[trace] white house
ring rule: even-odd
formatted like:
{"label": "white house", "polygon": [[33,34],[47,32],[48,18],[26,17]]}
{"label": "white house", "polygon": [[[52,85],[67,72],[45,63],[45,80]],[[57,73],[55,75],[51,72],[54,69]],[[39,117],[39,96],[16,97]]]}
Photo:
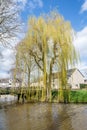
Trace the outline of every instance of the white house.
{"label": "white house", "polygon": [[5,78],[1,79],[0,80],[0,87],[2,88],[11,87],[12,85],[12,80],[8,78],[3,79]]}
{"label": "white house", "polygon": [[[84,76],[78,69],[74,68],[75,69],[69,69],[67,72],[67,85],[72,89],[80,89],[80,84],[84,84]],[[53,75],[52,88],[54,89],[58,89],[60,86],[58,78],[58,73],[54,73]]]}
{"label": "white house", "polygon": [[76,69],[72,69],[68,70],[67,76],[68,78],[68,83],[71,87],[71,89],[80,89],[80,84],[84,84],[84,75],[79,71],[81,70],[79,70],[75,68]]}
{"label": "white house", "polygon": [[[68,83],[67,83],[71,89],[80,89],[80,84],[84,84],[84,76],[78,69],[74,68],[75,69],[71,69],[67,71],[67,75]],[[52,87],[51,85],[52,89],[58,89],[60,86],[58,78],[58,73],[53,73],[52,78]],[[43,87],[43,81],[41,80],[42,81],[32,83],[31,86],[31,87],[35,86],[34,87],[38,86],[36,87],[40,86],[38,87]]]}
{"label": "white house", "polygon": [[15,88],[20,86],[21,83],[17,78],[15,83],[13,79],[6,78],[2,78],[4,79],[0,79],[0,87],[3,88],[8,88],[15,87]]}
{"label": "white house", "polygon": [[87,68],[85,68],[81,70],[81,72],[84,76],[84,84],[87,84]]}

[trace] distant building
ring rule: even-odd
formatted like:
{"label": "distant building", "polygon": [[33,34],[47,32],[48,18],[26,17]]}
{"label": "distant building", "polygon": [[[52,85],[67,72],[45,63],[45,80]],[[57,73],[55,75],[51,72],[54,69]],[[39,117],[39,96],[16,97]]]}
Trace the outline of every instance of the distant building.
{"label": "distant building", "polygon": [[3,88],[8,88],[15,87],[13,88],[20,87],[21,83],[22,82],[17,79],[15,81],[12,79],[6,78],[2,78],[4,79],[0,79],[0,87]]}
{"label": "distant building", "polygon": [[0,87],[4,88],[9,87],[13,86],[12,85],[12,80],[8,78],[2,78],[4,79],[0,79]]}

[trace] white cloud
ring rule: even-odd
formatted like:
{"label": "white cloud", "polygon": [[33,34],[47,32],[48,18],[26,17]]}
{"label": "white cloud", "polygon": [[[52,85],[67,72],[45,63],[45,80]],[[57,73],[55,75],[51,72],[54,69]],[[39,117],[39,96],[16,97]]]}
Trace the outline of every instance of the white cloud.
{"label": "white cloud", "polygon": [[16,7],[22,10],[24,10],[28,0],[13,0],[13,2],[18,6]]}
{"label": "white cloud", "polygon": [[10,58],[11,58],[13,51],[12,49],[6,49],[4,48],[2,52],[2,56],[3,55],[5,59],[9,57]]}
{"label": "white cloud", "polygon": [[87,68],[87,62],[85,61],[81,62],[79,62],[77,66],[76,64],[76,68],[78,68],[80,70]]}
{"label": "white cloud", "polygon": [[4,59],[0,60],[0,78],[4,78],[2,77],[6,78],[4,77],[9,77],[9,73],[8,75],[9,70],[13,67],[14,59],[14,53],[12,49],[4,48],[2,46],[2,52],[3,58]]}
{"label": "white cloud", "polygon": [[85,27],[81,30],[82,31],[77,32],[75,41],[74,42],[74,43],[76,47],[77,48],[78,48],[82,55],[83,55],[83,57],[85,52],[87,55],[87,26]]}
{"label": "white cloud", "polygon": [[7,77],[6,78],[10,76],[8,73],[10,69],[14,67],[15,55],[15,53],[14,48],[16,44],[20,42],[20,40],[25,36],[22,34],[20,34],[19,37],[16,38],[16,37],[12,39],[8,39],[8,41],[10,44],[11,45],[7,44],[7,46],[2,46],[4,45],[0,44],[0,50],[1,54],[0,61],[0,78],[1,78],[5,77],[3,78]]}
{"label": "white cloud", "polygon": [[42,0],[33,0],[34,3],[41,8],[43,7],[43,3]]}
{"label": "white cloud", "polygon": [[11,76],[7,73],[5,72],[0,72],[0,79],[3,78],[7,78]]}
{"label": "white cloud", "polygon": [[80,13],[84,13],[82,12],[87,11],[87,0],[85,0],[81,7]]}
{"label": "white cloud", "polygon": [[30,10],[30,12],[36,8],[42,8],[43,7],[43,3],[42,0],[29,0],[28,3],[28,7]]}
{"label": "white cloud", "polygon": [[81,60],[78,66],[79,68],[83,68],[87,66],[87,59],[86,61],[87,57],[87,26],[85,27],[81,30],[82,31],[77,32],[76,38],[74,42],[74,44],[76,48],[79,52]]}
{"label": "white cloud", "polygon": [[20,7],[20,8],[24,10],[26,7],[27,4],[27,8],[28,7],[30,12],[36,8],[42,8],[43,7],[43,3],[42,0],[14,0],[14,2],[18,3]]}
{"label": "white cloud", "polygon": [[22,2],[23,6],[24,5],[27,3],[27,0],[17,0],[18,2]]}
{"label": "white cloud", "polygon": [[25,6],[28,0],[14,0],[14,2],[19,3],[20,5],[20,3]]}

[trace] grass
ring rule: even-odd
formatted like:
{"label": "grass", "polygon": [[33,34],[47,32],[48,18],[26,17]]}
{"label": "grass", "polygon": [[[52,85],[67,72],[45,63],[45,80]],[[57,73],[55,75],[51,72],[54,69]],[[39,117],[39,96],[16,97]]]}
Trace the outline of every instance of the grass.
{"label": "grass", "polygon": [[76,91],[71,91],[70,94],[70,102],[73,103],[87,103],[87,90],[78,90]]}
{"label": "grass", "polygon": [[[64,91],[64,95],[63,93],[64,98],[64,102],[69,103],[67,102],[72,103],[87,103],[87,90],[71,90],[68,94],[67,91]],[[56,90],[52,91],[52,102],[53,102],[57,101],[58,97],[58,91],[54,91]]]}

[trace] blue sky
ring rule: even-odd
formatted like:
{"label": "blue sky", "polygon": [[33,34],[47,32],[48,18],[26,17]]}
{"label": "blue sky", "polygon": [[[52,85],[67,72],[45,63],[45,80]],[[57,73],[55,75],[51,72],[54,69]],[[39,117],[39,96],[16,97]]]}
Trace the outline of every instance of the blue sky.
{"label": "blue sky", "polygon": [[[64,16],[63,17],[66,19],[64,20],[69,20],[71,23],[73,27],[76,31],[78,31],[83,28],[86,24],[87,18],[87,13],[83,8],[82,10],[82,5],[83,5],[85,1],[83,0],[24,0],[25,1],[28,1],[26,2],[25,2],[24,7],[22,13],[22,15],[21,15],[24,22],[27,22],[27,17],[28,19],[29,15],[34,14],[32,15],[38,16],[43,13],[47,13],[54,9],[57,9],[60,14]],[[18,1],[23,1],[21,0]]]}
{"label": "blue sky", "polygon": [[[78,65],[77,67],[81,69],[86,68],[87,68],[87,35],[87,0],[15,0],[13,1],[17,2],[20,7],[21,7],[22,11],[20,16],[22,20],[25,25],[25,31],[27,27],[27,23],[29,16],[34,15],[37,17],[41,14],[43,13],[47,13],[53,10],[53,9],[57,9],[60,14],[65,18],[63,19],[70,21],[71,24],[73,29],[74,29],[76,33],[76,37],[74,43],[74,44],[76,48],[80,53],[81,61]],[[1,60],[0,65],[0,66],[4,66],[0,68],[0,78],[3,74],[4,76],[2,77],[8,76],[8,73],[4,73],[6,72],[12,67],[13,59],[12,57],[13,51],[9,49],[4,48],[2,52],[4,55],[4,61],[2,62]],[[13,42],[16,43],[17,41],[17,40]],[[21,33],[20,35],[22,35]],[[19,38],[18,40],[20,40]]]}

